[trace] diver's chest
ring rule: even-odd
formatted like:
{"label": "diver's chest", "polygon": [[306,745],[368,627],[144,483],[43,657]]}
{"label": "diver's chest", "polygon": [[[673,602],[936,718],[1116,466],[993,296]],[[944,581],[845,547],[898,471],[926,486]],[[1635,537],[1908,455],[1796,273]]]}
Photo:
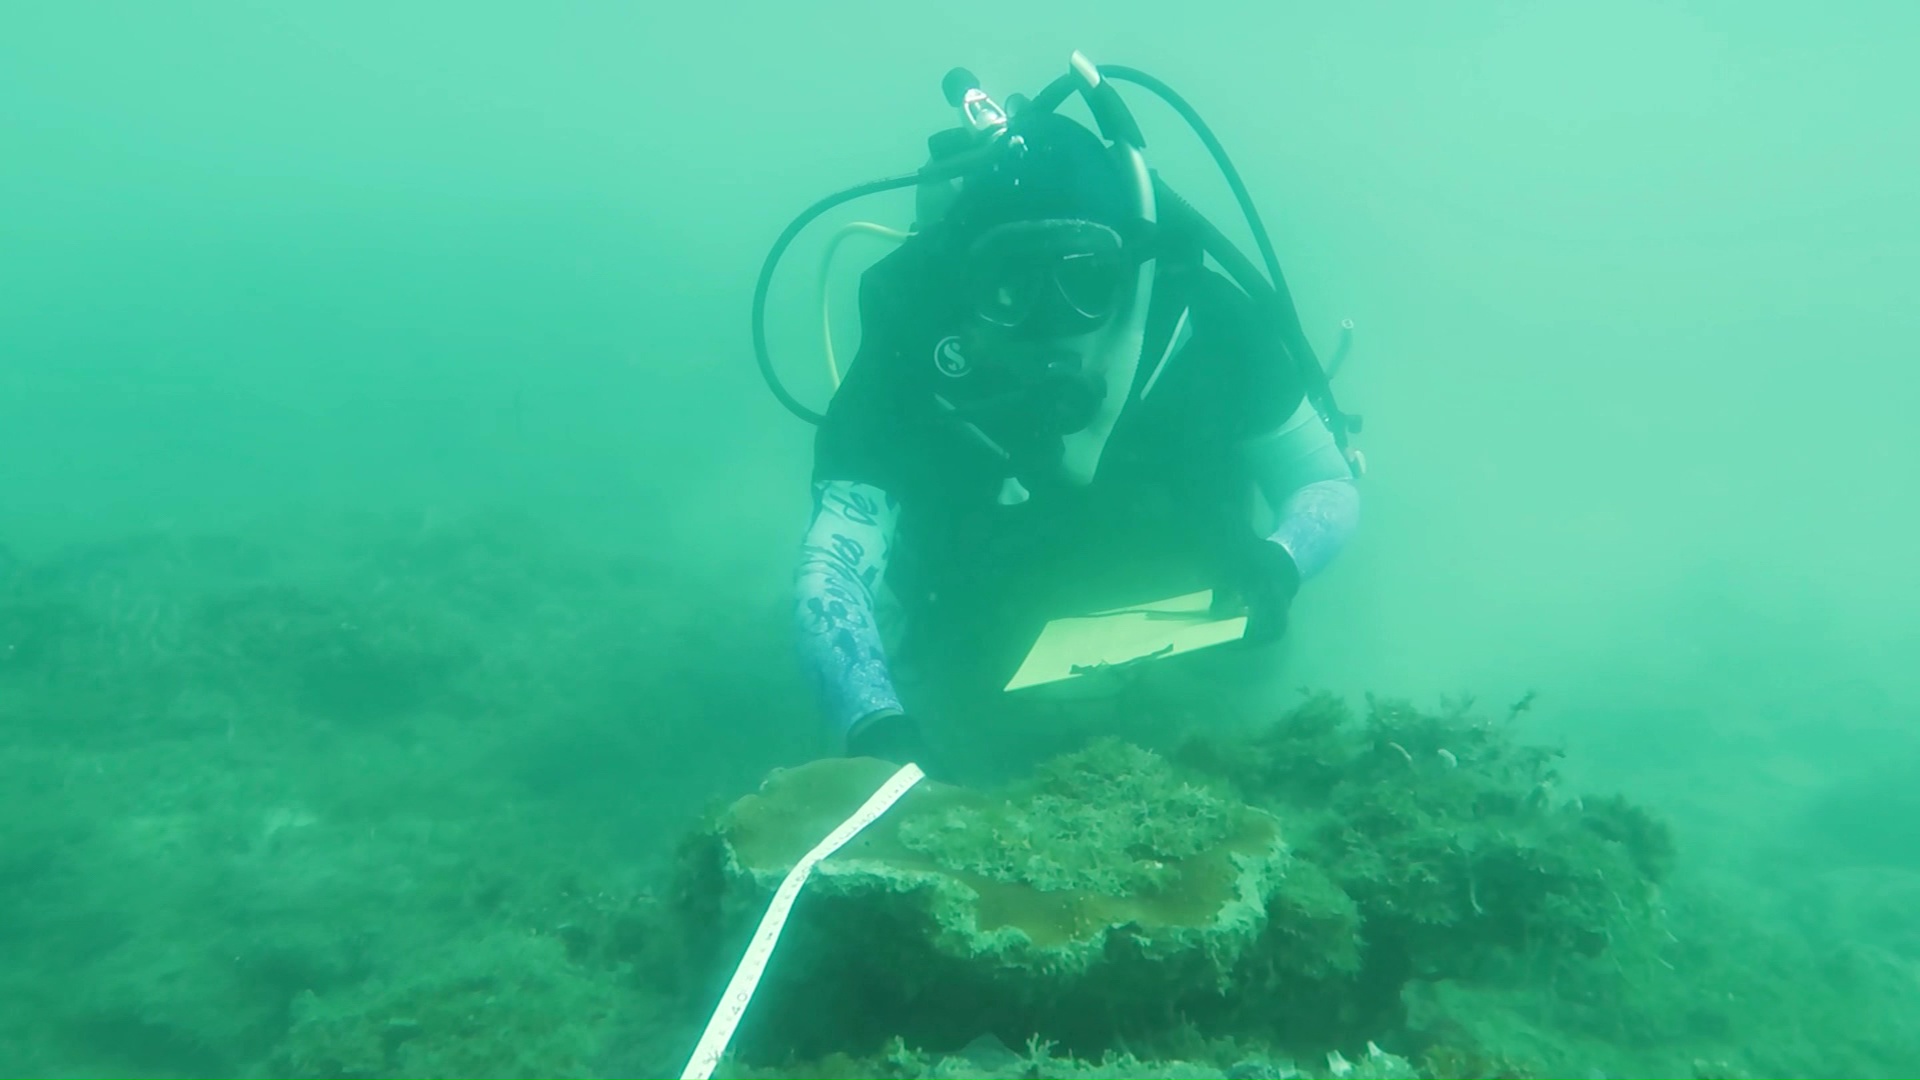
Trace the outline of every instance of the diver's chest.
{"label": "diver's chest", "polygon": [[1166,446],[1115,439],[1106,449],[1094,481],[1085,487],[1041,490],[1019,505],[980,506],[977,519],[989,545],[1010,550],[1063,548],[1073,550],[1128,547],[1160,537],[1184,534],[1190,522],[1206,515],[1205,508],[1217,503],[1221,488],[1208,478],[1219,475],[1207,462],[1175,452]]}

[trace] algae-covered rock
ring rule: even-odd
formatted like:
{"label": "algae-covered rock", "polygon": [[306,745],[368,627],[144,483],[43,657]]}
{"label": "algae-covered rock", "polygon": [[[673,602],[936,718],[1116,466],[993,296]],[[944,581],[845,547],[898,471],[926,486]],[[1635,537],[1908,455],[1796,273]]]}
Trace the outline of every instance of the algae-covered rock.
{"label": "algae-covered rock", "polygon": [[[895,1035],[929,1048],[956,1048],[987,1032],[1017,1044],[1039,1030],[1068,1048],[1105,1049],[1123,1032],[1143,1030],[1230,996],[1236,967],[1262,939],[1289,860],[1278,818],[1222,796],[1147,752],[1109,740],[1049,764],[1027,785],[990,795],[924,781],[840,852],[820,864],[801,896],[735,1047],[750,1058],[757,1046],[805,1056],[831,1050],[869,1050]],[[705,845],[703,879],[715,894],[703,906],[726,930],[724,956],[733,956],[787,870],[885,781],[893,767],[868,759],[821,761],[777,773],[722,814]],[[682,897],[701,905],[697,886]]]}
{"label": "algae-covered rock", "polygon": [[1030,1046],[1025,1053],[1013,1051],[989,1035],[953,1054],[924,1054],[898,1047],[882,1057],[861,1058],[835,1054],[819,1061],[792,1061],[761,1070],[737,1064],[716,1074],[720,1080],[847,1080],[851,1078],[884,1077],[888,1080],[1316,1080],[1313,1075],[1283,1063],[1248,1062],[1225,1065],[1205,1061],[1141,1058],[1126,1053],[1108,1054],[1097,1060],[1054,1056],[1046,1046]]}
{"label": "algae-covered rock", "polygon": [[1373,965],[1392,963],[1405,976],[1445,977],[1483,972],[1516,953],[1547,952],[1552,958],[1596,956],[1625,939],[1658,935],[1658,889],[1676,859],[1667,825],[1620,797],[1584,799],[1559,792],[1558,751],[1515,741],[1510,726],[1489,722],[1460,708],[1435,716],[1402,703],[1370,700],[1367,715],[1357,723],[1341,701],[1323,696],[1309,699],[1262,731],[1231,739],[1195,740],[1183,760],[1225,780],[1249,800],[1299,822],[1294,839],[1300,856],[1321,866],[1362,911]]}
{"label": "algae-covered rock", "polygon": [[324,994],[302,993],[293,1001],[291,1026],[273,1073],[301,1077],[542,1077],[589,1074],[614,1002],[613,987],[569,961],[564,944],[555,936],[501,932],[421,963],[418,970]]}
{"label": "algae-covered rock", "polygon": [[1253,824],[1246,814],[1206,787],[1174,777],[1164,762],[1150,752],[1109,740],[1092,748],[1042,765],[1038,781],[1009,798],[955,807],[936,817],[923,816],[903,824],[899,837],[907,847],[932,857],[944,867],[1045,891],[1071,891],[1130,898],[1176,884],[1182,862],[1232,842]]}
{"label": "algae-covered rock", "polygon": [[1407,1058],[1383,1050],[1369,1040],[1366,1046],[1366,1053],[1355,1060],[1349,1060],[1337,1052],[1328,1054],[1328,1075],[1335,1080],[1416,1080],[1422,1074]]}

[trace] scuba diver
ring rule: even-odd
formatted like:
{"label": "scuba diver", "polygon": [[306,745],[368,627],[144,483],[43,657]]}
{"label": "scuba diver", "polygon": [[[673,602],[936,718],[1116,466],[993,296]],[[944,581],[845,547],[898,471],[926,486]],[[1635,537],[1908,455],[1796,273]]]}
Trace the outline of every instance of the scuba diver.
{"label": "scuba diver", "polygon": [[[949,74],[945,91],[964,123],[931,139],[932,161],[918,172],[823,199],[788,230],[769,258],[756,299],[755,336],[764,375],[785,405],[818,425],[812,464],[812,515],[799,551],[794,614],[801,658],[844,754],[923,763],[929,749],[923,716],[996,696],[1050,620],[1133,604],[1185,590],[1212,590],[1213,611],[1245,614],[1244,642],[1269,644],[1284,635],[1295,594],[1342,550],[1358,523],[1360,456],[1345,444],[1358,419],[1338,411],[1243,185],[1199,116],[1165,85],[1134,69],[1093,65],[1076,52],[1068,73],[1034,99],[994,103],[964,69]],[[809,220],[853,197],[912,184],[918,186],[918,219],[899,247],[864,272],[859,291],[860,347],[823,414],[813,414],[783,391],[765,355],[765,288],[782,250]],[[1266,277],[1144,163],[1143,139],[1114,82],[1142,83],[1175,106],[1214,152],[1267,258]],[[1072,92],[1083,95],[1099,131],[1056,111]],[[924,696],[902,692],[901,668],[914,670]]]}

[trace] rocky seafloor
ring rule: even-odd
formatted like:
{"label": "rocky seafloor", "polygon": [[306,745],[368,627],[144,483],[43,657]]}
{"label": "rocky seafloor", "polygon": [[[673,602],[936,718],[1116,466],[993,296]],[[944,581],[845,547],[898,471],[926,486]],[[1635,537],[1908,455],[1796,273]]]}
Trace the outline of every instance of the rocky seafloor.
{"label": "rocky seafloor", "polygon": [[[809,761],[776,603],[713,615],[730,584],[566,547],[523,520],[484,518],[421,524],[373,520],[263,538],[159,532],[6,560],[0,580],[0,947],[0,1067],[19,1076],[653,1076],[677,1073],[785,867],[892,771],[878,761]],[[1258,725],[1151,746],[1097,739],[991,791],[923,781],[876,825],[814,872],[719,1075],[928,1077],[1603,1076],[1898,1076],[1920,1070],[1920,870],[1894,859],[1839,870],[1788,864],[1749,879],[1704,873],[1688,834],[1639,801],[1568,782],[1561,752],[1530,737],[1524,713],[1303,694]]]}

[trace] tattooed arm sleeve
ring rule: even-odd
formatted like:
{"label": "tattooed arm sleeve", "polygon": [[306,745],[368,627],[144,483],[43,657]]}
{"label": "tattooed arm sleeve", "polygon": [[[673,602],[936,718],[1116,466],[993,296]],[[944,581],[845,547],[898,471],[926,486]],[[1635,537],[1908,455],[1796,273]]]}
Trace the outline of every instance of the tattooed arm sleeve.
{"label": "tattooed arm sleeve", "polygon": [[1358,526],[1360,495],[1350,470],[1331,433],[1310,404],[1303,402],[1287,422],[1242,447],[1258,488],[1277,517],[1276,527],[1267,538],[1288,550],[1304,581],[1319,573],[1343,549]]}
{"label": "tattooed arm sleeve", "polygon": [[890,676],[877,620],[875,598],[884,576],[899,514],[896,500],[874,485],[842,481],[827,481],[814,484],[813,515],[803,544],[796,580],[795,619],[801,658],[825,715],[841,733],[874,711],[901,708]]}

